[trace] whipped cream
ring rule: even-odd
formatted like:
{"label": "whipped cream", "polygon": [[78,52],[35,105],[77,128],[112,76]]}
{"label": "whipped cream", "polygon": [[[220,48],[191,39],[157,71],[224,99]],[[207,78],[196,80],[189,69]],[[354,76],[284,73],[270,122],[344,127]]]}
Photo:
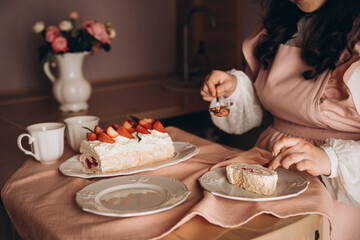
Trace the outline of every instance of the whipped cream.
{"label": "whipped cream", "polygon": [[121,136],[114,138],[115,144],[107,143],[96,140],[93,141],[83,140],[81,144],[80,151],[82,153],[88,153],[96,157],[96,158],[113,155],[121,151],[143,151],[145,152],[153,149],[154,145],[161,145],[167,147],[173,147],[173,142],[168,133],[162,133],[156,130],[149,130],[152,134],[146,134],[138,133],[140,140],[140,142],[135,133],[131,134],[136,138],[131,139]]}

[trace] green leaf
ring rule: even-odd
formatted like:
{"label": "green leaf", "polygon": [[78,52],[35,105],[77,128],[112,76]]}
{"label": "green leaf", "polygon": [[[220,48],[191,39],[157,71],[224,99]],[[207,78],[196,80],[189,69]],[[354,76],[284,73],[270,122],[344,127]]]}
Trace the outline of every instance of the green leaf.
{"label": "green leaf", "polygon": [[136,136],[138,140],[139,143],[141,140],[142,140],[140,136],[139,137],[138,132],[136,132]]}
{"label": "green leaf", "polygon": [[103,49],[107,52],[110,51],[111,48],[109,44],[103,44],[101,45]]}
{"label": "green leaf", "polygon": [[87,127],[82,126],[82,128],[83,128],[90,131],[90,132],[95,133],[94,131]]}
{"label": "green leaf", "polygon": [[133,120],[137,123],[138,123],[140,119],[134,116],[128,114],[127,117],[128,117]]}
{"label": "green leaf", "polygon": [[44,63],[50,60],[53,54],[52,49],[50,45],[51,44],[49,44],[39,47],[38,52],[38,58],[41,63]]}

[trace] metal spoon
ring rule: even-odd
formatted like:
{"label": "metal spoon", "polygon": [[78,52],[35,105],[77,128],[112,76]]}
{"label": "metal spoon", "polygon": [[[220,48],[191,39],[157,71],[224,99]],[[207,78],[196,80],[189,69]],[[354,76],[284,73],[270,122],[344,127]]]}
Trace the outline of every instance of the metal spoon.
{"label": "metal spoon", "polygon": [[230,111],[230,107],[232,104],[232,102],[229,102],[221,97],[216,97],[216,102],[214,107],[210,107],[209,110],[211,113],[218,117],[225,117],[229,115]]}

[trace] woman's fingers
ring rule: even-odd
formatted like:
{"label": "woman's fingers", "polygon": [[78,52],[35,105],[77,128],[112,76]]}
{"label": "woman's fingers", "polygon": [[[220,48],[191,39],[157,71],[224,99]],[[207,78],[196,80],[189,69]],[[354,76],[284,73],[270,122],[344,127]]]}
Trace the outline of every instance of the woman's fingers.
{"label": "woman's fingers", "polygon": [[300,152],[302,153],[293,152],[291,152],[287,154],[286,153],[285,157],[281,156],[281,159],[279,163],[283,168],[288,169],[289,169],[291,165],[299,163],[302,161],[307,159],[307,157],[306,153]]}
{"label": "woman's fingers", "polygon": [[234,87],[234,82],[230,81],[232,80],[228,80],[226,81],[225,81],[221,84],[216,87],[217,92],[218,96],[223,96],[228,97],[229,93],[231,93],[235,90],[236,86],[236,83]]}
{"label": "woman's fingers", "polygon": [[222,76],[223,78],[222,74],[219,74],[218,71],[212,71],[211,73],[206,76],[205,83],[207,85],[209,92],[212,95],[210,96],[216,97],[217,93],[216,86],[222,82],[222,78],[221,80]]}
{"label": "woman's fingers", "polygon": [[276,170],[281,164],[281,159],[283,159],[279,156],[278,156],[268,164],[268,169],[272,170]]}
{"label": "woman's fingers", "polygon": [[280,154],[276,156],[275,159],[274,159],[269,163],[268,168],[268,169],[272,170],[276,170],[280,165],[281,167],[281,161],[282,161],[284,157],[283,155],[285,154]]}
{"label": "woman's fingers", "polygon": [[211,101],[213,98],[213,97],[210,92],[208,86],[204,83],[202,87],[201,88],[200,93],[203,99],[203,100],[207,101]]}
{"label": "woman's fingers", "polygon": [[[273,147],[272,155],[277,157],[271,162],[270,161],[268,168],[272,170],[274,170],[280,166],[282,165],[282,161],[288,156],[292,153],[297,152],[294,148],[301,140],[302,139],[290,137],[284,137],[276,142]],[[290,158],[285,162],[291,162]],[[295,159],[295,156],[290,157]]]}
{"label": "woman's fingers", "polygon": [[202,95],[203,99],[207,101],[211,101],[215,96],[216,98],[216,90],[215,86],[217,81],[215,77],[214,77],[212,73],[209,73],[205,78],[205,80],[201,88],[200,94]]}
{"label": "woman's fingers", "polygon": [[[311,165],[313,165],[313,162],[310,160],[306,159],[302,161],[301,161],[296,164],[296,168],[300,171],[304,171],[309,170],[311,169]],[[311,171],[310,174],[314,175],[316,174]]]}
{"label": "woman's fingers", "polygon": [[285,137],[276,142],[273,147],[273,155],[276,156],[269,164],[268,169],[274,170],[280,166],[281,166],[287,169],[291,166],[295,164],[297,169],[300,171],[306,171],[310,174],[314,176],[318,176],[322,174],[327,175],[331,174],[331,164],[329,158],[324,150],[316,146],[301,138]]}
{"label": "woman's fingers", "polygon": [[277,141],[273,146],[272,154],[273,156],[277,156],[280,152],[281,150],[285,148],[289,148],[294,146],[300,142],[301,140],[300,138],[288,137],[284,137]]}
{"label": "woman's fingers", "polygon": [[221,71],[214,70],[209,74],[205,77],[204,83],[201,88],[200,92],[204,100],[209,101],[213,98],[217,96],[224,96],[226,97],[232,94],[236,87],[236,77],[232,75],[225,72]]}

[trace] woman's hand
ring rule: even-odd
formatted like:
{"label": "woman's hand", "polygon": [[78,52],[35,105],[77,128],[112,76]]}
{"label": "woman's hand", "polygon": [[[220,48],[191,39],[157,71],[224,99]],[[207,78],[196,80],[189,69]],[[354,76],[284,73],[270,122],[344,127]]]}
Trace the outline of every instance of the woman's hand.
{"label": "woman's hand", "polygon": [[227,73],[223,71],[213,70],[212,72],[205,77],[205,80],[201,88],[200,94],[202,95],[203,100],[207,101],[211,101],[214,97],[219,96],[228,97],[233,93],[236,88],[237,80],[235,76]]}
{"label": "woman's hand", "polygon": [[300,171],[306,171],[310,174],[314,176],[325,175],[331,175],[331,166],[330,161],[326,153],[323,149],[317,147],[312,144],[301,138],[288,137],[284,137],[278,141],[274,144],[272,153],[275,157],[269,164],[268,169],[274,170],[280,166],[285,167],[283,168],[288,169],[291,165],[295,164],[297,169]]}

